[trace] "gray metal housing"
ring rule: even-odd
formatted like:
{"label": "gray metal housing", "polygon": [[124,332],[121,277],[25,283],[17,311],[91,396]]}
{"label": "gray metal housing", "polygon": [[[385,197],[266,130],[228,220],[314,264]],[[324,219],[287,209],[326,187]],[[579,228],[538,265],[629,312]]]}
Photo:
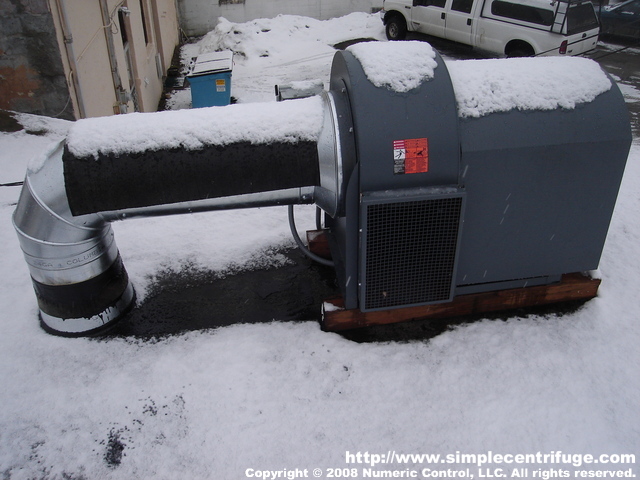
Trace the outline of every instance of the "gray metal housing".
{"label": "gray metal housing", "polygon": [[461,142],[461,183],[467,193],[468,202],[458,269],[458,293],[496,289],[506,282],[518,280],[520,285],[557,280],[560,274],[593,270],[598,266],[625,166],[631,140],[627,109],[620,91],[612,80],[612,88],[599,96],[592,102],[579,105],[573,110],[536,111],[500,113],[460,122]]}
{"label": "gray metal housing", "polygon": [[[331,233],[331,248],[347,308],[373,310],[450,301],[455,295],[558,282],[562,274],[597,269],[632,140],[625,102],[613,79],[610,90],[572,110],[513,111],[466,119],[458,117],[455,96],[445,63],[438,55],[434,78],[408,93],[399,93],[371,84],[357,59],[347,51],[336,54],[332,68],[330,94],[335,100],[337,117],[353,123],[340,128],[343,155],[345,186],[344,210],[326,221]],[[461,199],[456,211],[445,211],[438,205],[430,217],[414,216],[413,225],[398,227],[387,222],[382,235],[386,244],[382,251],[376,250],[374,261],[368,239],[373,235],[367,213],[375,197],[388,204],[412,201],[417,209],[443,198]],[[427,137],[429,150],[428,172],[401,175],[394,173],[393,152],[394,141]],[[446,241],[429,239],[421,222],[435,222],[452,233]],[[433,294],[429,285],[449,282],[449,295]],[[395,267],[386,282],[371,281],[402,261],[407,268]],[[421,243],[411,239],[406,236],[421,237]],[[441,252],[433,257],[433,248]],[[419,269],[407,267],[418,263]]]}

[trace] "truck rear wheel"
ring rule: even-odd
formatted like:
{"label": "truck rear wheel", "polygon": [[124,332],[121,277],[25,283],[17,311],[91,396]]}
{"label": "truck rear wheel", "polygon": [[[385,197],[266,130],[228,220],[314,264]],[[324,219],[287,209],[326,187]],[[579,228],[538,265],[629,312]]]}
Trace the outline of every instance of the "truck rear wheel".
{"label": "truck rear wheel", "polygon": [[395,15],[386,20],[386,35],[389,40],[401,40],[405,39],[407,31],[406,21],[399,15]]}
{"label": "truck rear wheel", "polygon": [[535,55],[535,52],[532,46],[527,43],[523,41],[513,41],[508,44],[505,50],[506,56],[510,58],[519,57],[531,57]]}

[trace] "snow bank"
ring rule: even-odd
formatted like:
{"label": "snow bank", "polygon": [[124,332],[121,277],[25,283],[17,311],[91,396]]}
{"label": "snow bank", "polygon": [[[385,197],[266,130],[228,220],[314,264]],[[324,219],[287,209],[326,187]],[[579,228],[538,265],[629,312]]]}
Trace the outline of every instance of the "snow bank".
{"label": "snow bank", "polygon": [[334,45],[344,41],[365,37],[383,40],[384,32],[379,16],[362,13],[354,13],[345,16],[323,21],[307,17],[292,15],[280,15],[271,19],[258,19],[242,23],[233,23],[221,17],[216,27],[199,42],[199,53],[229,49],[246,60],[255,60],[260,58],[275,57],[290,53],[292,48],[306,48],[308,53],[297,57],[301,60],[321,47],[325,48],[327,53],[332,54]]}
{"label": "snow bank", "polygon": [[[216,28],[197,43],[183,46],[182,55],[183,62],[188,63],[191,57],[212,51],[231,50],[235,53],[231,93],[240,103],[272,101],[274,97],[274,85],[290,84],[295,81],[303,81],[319,79],[328,84],[332,60],[336,50],[333,46],[342,42],[360,38],[385,39],[384,27],[379,16],[362,13],[353,13],[346,16],[323,21],[294,15],[282,15],[269,19],[259,19],[242,23],[234,23],[221,18]],[[178,92],[167,102],[173,107],[188,108],[190,100],[187,90]]]}
{"label": "snow bank", "polygon": [[30,114],[20,113],[15,113],[14,116],[17,121],[23,126],[26,131],[50,137],[65,137],[68,131],[73,122],[66,120]]}
{"label": "snow bank", "polygon": [[195,150],[210,145],[223,145],[243,141],[259,144],[275,142],[316,141],[322,125],[323,108],[320,98],[308,98],[277,103],[243,104],[187,110],[139,114],[135,113],[119,116],[94,118],[78,121],[70,130],[67,142],[69,150],[77,157],[96,156],[100,154],[119,154],[177,148]]}
{"label": "snow bank", "polygon": [[21,124],[24,129],[14,133],[0,132],[0,143],[2,147],[0,158],[0,183],[4,184],[23,181],[28,166],[33,170],[37,170],[46,157],[57,144],[64,139],[74,122],[22,113],[12,113],[15,119]]}
{"label": "snow bank", "polygon": [[374,42],[360,43],[347,48],[360,62],[368,79],[377,87],[386,87],[397,92],[409,92],[434,76],[434,70],[437,66],[435,50],[427,43],[415,41],[407,42]]}
{"label": "snow bank", "polygon": [[611,88],[611,81],[596,62],[588,59],[576,57],[540,57],[526,58],[450,61],[447,65],[456,95],[460,117],[478,117],[492,113],[513,110],[550,110],[559,108],[572,109],[579,104],[593,101],[597,96]]}

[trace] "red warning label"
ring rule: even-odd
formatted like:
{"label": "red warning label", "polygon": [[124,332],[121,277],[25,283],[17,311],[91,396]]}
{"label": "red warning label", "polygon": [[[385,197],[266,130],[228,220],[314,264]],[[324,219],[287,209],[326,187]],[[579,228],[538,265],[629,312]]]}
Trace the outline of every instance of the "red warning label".
{"label": "red warning label", "polygon": [[424,173],[428,172],[428,138],[418,138],[416,139],[395,140],[393,143],[394,167],[394,174],[403,174]]}

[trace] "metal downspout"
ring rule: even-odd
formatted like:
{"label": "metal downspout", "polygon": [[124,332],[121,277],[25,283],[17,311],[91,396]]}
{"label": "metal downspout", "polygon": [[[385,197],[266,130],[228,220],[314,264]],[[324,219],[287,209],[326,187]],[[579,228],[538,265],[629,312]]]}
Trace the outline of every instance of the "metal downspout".
{"label": "metal downspout", "polygon": [[110,65],[118,111],[114,113],[127,113],[128,107],[126,90],[123,88],[121,79],[119,74],[114,42],[111,27],[112,20],[108,10],[107,0],[100,0],[102,19]]}
{"label": "metal downspout", "polygon": [[59,15],[62,25],[64,43],[70,67],[72,80],[78,109],[79,118],[86,118],[86,112],[77,72],[78,70],[74,50],[72,34],[70,32],[68,16],[64,0],[56,0],[56,4],[58,9]]}

